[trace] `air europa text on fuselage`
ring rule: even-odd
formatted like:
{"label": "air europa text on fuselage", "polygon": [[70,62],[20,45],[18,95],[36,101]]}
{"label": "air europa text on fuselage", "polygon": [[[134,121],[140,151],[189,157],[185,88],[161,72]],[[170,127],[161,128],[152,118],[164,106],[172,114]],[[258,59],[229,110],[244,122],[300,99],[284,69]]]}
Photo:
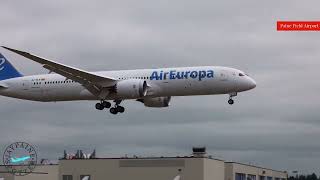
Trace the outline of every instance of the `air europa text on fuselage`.
{"label": "air europa text on fuselage", "polygon": [[197,79],[200,81],[205,78],[213,78],[214,76],[214,72],[213,70],[209,70],[191,71],[175,71],[177,70],[165,71],[161,70],[159,71],[153,71],[152,76],[151,74],[150,80],[157,80],[176,79],[186,79],[190,78]]}

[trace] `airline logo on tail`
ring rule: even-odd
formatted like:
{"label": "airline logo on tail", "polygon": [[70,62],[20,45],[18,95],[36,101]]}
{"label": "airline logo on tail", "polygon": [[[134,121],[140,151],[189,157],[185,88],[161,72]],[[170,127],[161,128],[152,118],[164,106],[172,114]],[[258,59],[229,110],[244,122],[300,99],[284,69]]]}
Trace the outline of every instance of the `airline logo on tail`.
{"label": "airline logo on tail", "polygon": [[4,68],[4,65],[6,61],[5,58],[0,58],[0,70],[1,72]]}
{"label": "airline logo on tail", "polygon": [[22,73],[21,75],[11,64],[0,52],[0,81],[12,78],[21,77],[22,77]]}

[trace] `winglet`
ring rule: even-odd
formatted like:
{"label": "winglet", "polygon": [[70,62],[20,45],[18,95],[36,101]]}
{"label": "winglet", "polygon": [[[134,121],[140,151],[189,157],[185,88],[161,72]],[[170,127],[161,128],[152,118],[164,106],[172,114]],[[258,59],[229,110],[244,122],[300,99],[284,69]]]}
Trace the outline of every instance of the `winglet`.
{"label": "winglet", "polygon": [[5,49],[13,51],[11,50],[16,50],[5,46],[0,46]]}
{"label": "winglet", "polygon": [[10,48],[5,46],[0,46],[3,48],[11,51],[12,50],[14,50]]}
{"label": "winglet", "polygon": [[10,48],[5,46],[0,46],[3,48],[16,53],[22,55],[29,54],[29,53],[15,49]]}

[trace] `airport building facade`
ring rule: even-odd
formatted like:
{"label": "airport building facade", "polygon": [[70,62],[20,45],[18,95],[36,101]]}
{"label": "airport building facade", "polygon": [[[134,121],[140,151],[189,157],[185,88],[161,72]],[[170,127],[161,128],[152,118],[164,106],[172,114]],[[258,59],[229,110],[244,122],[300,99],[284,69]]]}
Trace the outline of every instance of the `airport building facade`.
{"label": "airport building facade", "polygon": [[164,158],[129,158],[125,159],[121,158],[117,159],[90,159],[68,160],[61,160],[59,164],[59,180],[82,180],[82,178],[87,177],[91,180],[101,180],[105,179],[116,180],[166,180],[173,180],[178,175],[180,175],[182,180],[287,180],[287,172],[274,170],[250,165],[233,162],[224,162],[224,161],[207,157],[168,157]]}
{"label": "airport building facade", "polygon": [[250,165],[234,162],[225,162],[225,180],[287,180],[287,172],[283,171],[279,171],[256,166]]}
{"label": "airport building facade", "polygon": [[[40,179],[57,180],[151,180],[173,180],[179,176],[181,180],[287,180],[288,172],[275,170],[234,162],[227,162],[200,154],[196,154],[186,157],[156,157],[144,158],[134,157],[130,158],[126,157],[122,158],[99,158],[87,159],[83,158],[73,159],[60,159],[58,164],[52,165],[41,165],[37,166],[34,172],[44,172],[48,174],[32,174],[25,176],[14,176],[10,174],[0,173],[0,180],[36,180]],[[0,171],[4,172],[4,167],[0,166]]]}
{"label": "airport building facade", "polygon": [[59,165],[57,164],[46,165],[42,164],[43,165],[37,165],[33,171],[34,173],[23,176],[15,176],[7,171],[6,167],[2,165],[0,167],[0,180],[58,180],[59,178]]}
{"label": "airport building facade", "polygon": [[141,158],[137,159],[104,159],[82,160],[64,160],[60,161],[60,180],[79,180],[83,177],[88,176],[90,180],[98,179],[125,180],[164,180],[173,180],[176,176],[181,175],[181,178],[185,180],[210,180],[208,179],[224,180],[224,161],[205,158]]}

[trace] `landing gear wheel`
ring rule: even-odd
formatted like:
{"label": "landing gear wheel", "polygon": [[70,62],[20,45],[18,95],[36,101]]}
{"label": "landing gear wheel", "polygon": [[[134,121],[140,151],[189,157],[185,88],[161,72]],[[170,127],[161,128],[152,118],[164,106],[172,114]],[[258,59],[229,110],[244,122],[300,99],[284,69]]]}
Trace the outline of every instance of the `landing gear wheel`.
{"label": "landing gear wheel", "polygon": [[121,106],[117,106],[116,109],[118,112],[123,113],[125,110],[125,108]]}
{"label": "landing gear wheel", "polygon": [[110,113],[113,114],[117,114],[118,112],[116,108],[110,108]]}
{"label": "landing gear wheel", "polygon": [[104,106],[100,103],[96,103],[95,108],[98,110],[103,110],[104,108]]}
{"label": "landing gear wheel", "polygon": [[234,100],[233,99],[229,99],[228,102],[231,106],[232,105],[234,104]]}
{"label": "landing gear wheel", "polygon": [[108,108],[112,107],[111,106],[111,103],[107,101],[103,101],[102,103],[103,107]]}
{"label": "landing gear wheel", "polygon": [[234,100],[232,98],[236,96],[237,96],[237,92],[232,92],[234,93],[229,94],[229,98],[228,102],[231,106],[232,105],[234,104]]}

